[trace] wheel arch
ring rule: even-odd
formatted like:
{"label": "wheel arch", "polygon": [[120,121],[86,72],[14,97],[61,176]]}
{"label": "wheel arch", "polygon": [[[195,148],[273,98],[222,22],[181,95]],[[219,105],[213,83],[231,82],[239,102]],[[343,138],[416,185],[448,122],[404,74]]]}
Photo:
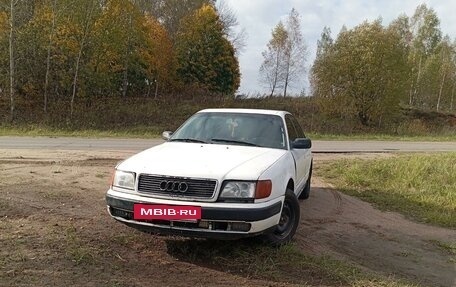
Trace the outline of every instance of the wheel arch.
{"label": "wheel arch", "polygon": [[264,171],[261,174],[257,180],[272,180],[272,192],[270,197],[268,198],[258,200],[255,202],[261,202],[270,200],[279,197],[283,197],[287,189],[291,189],[294,193],[296,189],[295,182],[295,171],[294,160],[290,152],[288,151]]}
{"label": "wheel arch", "polygon": [[295,188],[294,181],[291,177],[288,181],[286,188],[286,189],[290,189],[290,190],[294,191],[294,186]]}

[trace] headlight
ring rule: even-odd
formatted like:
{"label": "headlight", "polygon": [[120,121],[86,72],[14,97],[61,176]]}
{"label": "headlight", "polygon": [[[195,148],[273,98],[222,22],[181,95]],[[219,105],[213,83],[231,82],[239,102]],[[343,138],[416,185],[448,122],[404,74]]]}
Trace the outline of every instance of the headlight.
{"label": "headlight", "polygon": [[117,187],[134,190],[135,184],[135,173],[131,172],[127,172],[118,170],[116,170],[114,176],[112,185],[116,187]]}
{"label": "headlight", "polygon": [[261,199],[266,198],[270,196],[272,191],[272,184],[271,180],[260,180],[255,182],[243,181],[227,181],[224,185],[219,197],[222,201],[227,201],[235,200],[233,201],[251,202],[255,199]]}
{"label": "headlight", "polygon": [[255,194],[256,183],[255,182],[233,181],[230,181],[226,182],[222,191],[220,195],[221,198],[238,199],[245,199],[254,198]]}

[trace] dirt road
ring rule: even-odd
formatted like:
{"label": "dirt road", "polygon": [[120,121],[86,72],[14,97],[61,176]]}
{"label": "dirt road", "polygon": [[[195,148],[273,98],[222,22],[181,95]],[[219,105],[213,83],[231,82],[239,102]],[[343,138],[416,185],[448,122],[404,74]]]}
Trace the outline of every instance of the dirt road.
{"label": "dirt road", "polygon": [[[113,165],[133,152],[124,150],[116,151],[99,148],[95,150],[52,149],[20,148],[16,149],[10,148],[0,148],[0,277],[0,286],[229,286],[290,286],[295,284],[326,285],[345,285],[325,278],[316,278],[304,272],[295,272],[292,279],[267,280],[261,274],[252,276],[239,271],[227,270],[223,265],[191,260],[175,252],[176,246],[182,249],[182,239],[168,239],[137,232],[122,225],[109,218],[105,209],[104,195]],[[456,240],[456,230],[450,230],[412,222],[395,213],[382,212],[359,200],[342,194],[315,177],[311,198],[301,204],[302,221],[294,242],[303,253],[318,256],[325,255],[355,264],[364,270],[405,279],[427,286],[456,286],[454,257],[438,246],[438,242],[451,242]],[[315,162],[334,158],[338,155],[316,154]]]}

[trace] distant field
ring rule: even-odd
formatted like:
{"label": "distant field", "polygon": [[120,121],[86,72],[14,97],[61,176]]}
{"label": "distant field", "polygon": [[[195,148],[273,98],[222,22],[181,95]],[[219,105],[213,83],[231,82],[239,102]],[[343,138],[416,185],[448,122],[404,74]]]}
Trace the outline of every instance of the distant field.
{"label": "distant field", "polygon": [[341,160],[331,163],[325,164],[318,169],[317,173],[336,186],[339,190],[372,203],[382,209],[400,212],[417,220],[445,227],[456,228],[456,153],[441,153],[425,155],[401,155],[386,159],[364,160]]}

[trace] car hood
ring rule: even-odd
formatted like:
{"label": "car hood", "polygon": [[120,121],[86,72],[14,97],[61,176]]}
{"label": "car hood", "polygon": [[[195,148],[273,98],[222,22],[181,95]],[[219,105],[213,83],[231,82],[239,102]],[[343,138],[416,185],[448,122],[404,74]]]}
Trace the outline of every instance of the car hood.
{"label": "car hood", "polygon": [[139,153],[122,162],[117,168],[120,170],[151,174],[184,177],[202,178],[222,180],[226,179],[255,180],[270,166],[286,153],[286,150],[266,148],[231,145],[187,143],[168,142]]}

